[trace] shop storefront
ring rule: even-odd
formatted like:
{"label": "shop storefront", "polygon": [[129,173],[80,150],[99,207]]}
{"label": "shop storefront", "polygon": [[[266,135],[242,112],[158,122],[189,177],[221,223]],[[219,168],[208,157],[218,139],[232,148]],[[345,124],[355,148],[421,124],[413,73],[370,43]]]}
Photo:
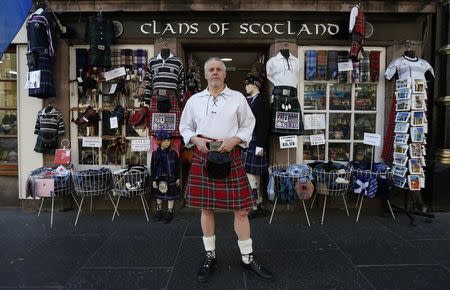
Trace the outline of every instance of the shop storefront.
{"label": "shop storefront", "polygon": [[[436,3],[419,1],[393,4],[389,1],[366,1],[362,4],[368,23],[362,57],[373,62],[357,78],[348,73],[329,73],[331,63],[335,62],[340,52],[349,52],[351,43],[348,33],[349,12],[354,5],[341,1],[331,4],[326,1],[302,1],[297,4],[262,4],[266,1],[201,5],[193,2],[189,5],[167,2],[162,7],[137,0],[129,5],[117,4],[113,1],[97,1],[94,6],[89,0],[66,6],[65,1],[52,1],[52,10],[65,12],[57,15],[62,24],[70,28],[70,38],[57,40],[54,79],[57,93],[54,99],[44,100],[28,97],[24,84],[27,68],[25,60],[26,44],[17,45],[18,65],[18,152],[18,196],[23,199],[26,195],[25,184],[31,170],[44,165],[52,165],[53,155],[34,152],[36,137],[34,127],[38,110],[51,106],[61,112],[65,129],[63,137],[69,139],[73,164],[76,169],[97,169],[103,166],[113,168],[139,163],[150,166],[151,150],[139,151],[149,145],[151,131],[137,121],[132,128],[127,120],[113,125],[111,119],[117,116],[116,105],[121,105],[130,116],[141,113],[142,105],[134,96],[143,76],[139,64],[147,61],[160,52],[162,48],[167,48],[184,62],[185,72],[197,75],[195,90],[204,89],[203,62],[210,56],[233,59],[227,64],[227,86],[244,93],[244,79],[255,63],[265,63],[282,49],[287,49],[298,58],[300,67],[297,90],[305,132],[297,137],[298,149],[281,149],[277,134],[271,137],[270,163],[302,163],[320,160],[346,162],[363,159],[370,160],[373,147],[363,144],[364,133],[377,133],[383,137],[390,112],[394,86],[384,78],[384,73],[390,61],[400,56],[410,47],[417,55],[434,65]],[[83,64],[89,46],[84,37],[89,16],[101,16],[113,21],[115,35],[111,49],[111,65],[106,69],[94,67],[98,78],[93,92],[83,81],[87,69]],[[99,114],[99,119],[91,121],[93,126],[80,125],[89,105]],[[311,146],[309,136],[324,133],[325,145]],[[373,151],[374,161],[381,161],[382,145]],[[267,96],[272,95],[272,85],[267,80],[264,91]],[[114,68],[121,77],[116,79],[110,72]],[[311,71],[311,58],[315,61]],[[320,129],[314,126],[321,122]]]}

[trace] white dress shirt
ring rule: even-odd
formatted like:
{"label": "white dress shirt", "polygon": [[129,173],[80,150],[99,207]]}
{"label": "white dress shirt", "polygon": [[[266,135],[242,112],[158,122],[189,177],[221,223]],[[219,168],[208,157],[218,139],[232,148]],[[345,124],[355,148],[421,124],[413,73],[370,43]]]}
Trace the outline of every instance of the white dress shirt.
{"label": "white dress shirt", "polygon": [[354,26],[356,22],[356,18],[358,14],[359,10],[359,6],[357,5],[356,5],[352,8],[349,20],[349,32],[350,34],[353,30]]}
{"label": "white dress shirt", "polygon": [[253,131],[255,124],[255,118],[248,104],[246,99],[240,92],[232,90],[226,87],[215,99],[207,89],[190,97],[186,104],[181,116],[180,123],[180,132],[187,148],[194,146],[190,141],[191,137],[199,135],[213,139],[218,139],[236,137],[240,138],[243,142],[239,145],[245,149],[251,140]]}
{"label": "white dress shirt", "polygon": [[276,86],[288,86],[296,88],[299,80],[299,75],[300,65],[298,59],[290,53],[288,60],[279,52],[277,55],[269,59],[266,65],[267,78]]}
{"label": "white dress shirt", "polygon": [[425,72],[430,71],[434,78],[434,71],[430,64],[426,61],[422,59],[417,58],[410,58],[406,56],[402,56],[392,61],[388,66],[385,72],[385,77],[389,80],[398,72],[398,79],[403,80],[409,77],[412,79],[425,79]]}

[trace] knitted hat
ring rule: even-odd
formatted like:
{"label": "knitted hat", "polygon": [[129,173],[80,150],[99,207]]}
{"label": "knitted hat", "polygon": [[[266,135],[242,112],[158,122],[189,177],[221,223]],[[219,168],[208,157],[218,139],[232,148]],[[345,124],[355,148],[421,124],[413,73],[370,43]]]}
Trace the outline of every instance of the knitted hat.
{"label": "knitted hat", "polygon": [[160,130],[156,132],[156,136],[158,140],[170,139],[172,138],[171,133],[168,132],[163,130]]}

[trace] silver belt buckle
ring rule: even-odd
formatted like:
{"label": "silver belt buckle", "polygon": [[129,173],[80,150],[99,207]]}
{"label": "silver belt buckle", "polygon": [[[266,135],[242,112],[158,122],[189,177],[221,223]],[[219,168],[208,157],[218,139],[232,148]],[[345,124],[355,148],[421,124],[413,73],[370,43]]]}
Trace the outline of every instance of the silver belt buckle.
{"label": "silver belt buckle", "polygon": [[282,95],[287,96],[291,95],[290,94],[290,89],[283,89],[282,91]]}
{"label": "silver belt buckle", "polygon": [[167,95],[167,90],[165,89],[159,89],[158,92],[159,95],[165,95],[163,96]]}
{"label": "silver belt buckle", "polygon": [[158,185],[158,188],[161,193],[167,193],[168,189],[168,183],[164,181],[160,181]]}

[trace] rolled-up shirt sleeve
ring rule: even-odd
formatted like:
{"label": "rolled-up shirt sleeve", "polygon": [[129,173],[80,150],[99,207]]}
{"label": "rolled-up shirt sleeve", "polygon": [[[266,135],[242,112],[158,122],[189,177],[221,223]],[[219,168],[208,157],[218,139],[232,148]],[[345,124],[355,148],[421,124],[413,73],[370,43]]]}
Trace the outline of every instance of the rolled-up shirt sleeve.
{"label": "rolled-up shirt sleeve", "polygon": [[245,98],[241,98],[243,99],[239,105],[237,112],[238,118],[238,129],[236,135],[239,138],[243,141],[239,145],[244,148],[247,148],[251,140],[256,121],[254,116]]}
{"label": "rolled-up shirt sleeve", "polygon": [[192,147],[193,145],[190,141],[190,140],[192,136],[196,136],[196,126],[195,121],[191,99],[189,99],[186,104],[184,109],[181,115],[180,121],[180,125],[179,130],[184,142],[185,146],[188,148]]}

